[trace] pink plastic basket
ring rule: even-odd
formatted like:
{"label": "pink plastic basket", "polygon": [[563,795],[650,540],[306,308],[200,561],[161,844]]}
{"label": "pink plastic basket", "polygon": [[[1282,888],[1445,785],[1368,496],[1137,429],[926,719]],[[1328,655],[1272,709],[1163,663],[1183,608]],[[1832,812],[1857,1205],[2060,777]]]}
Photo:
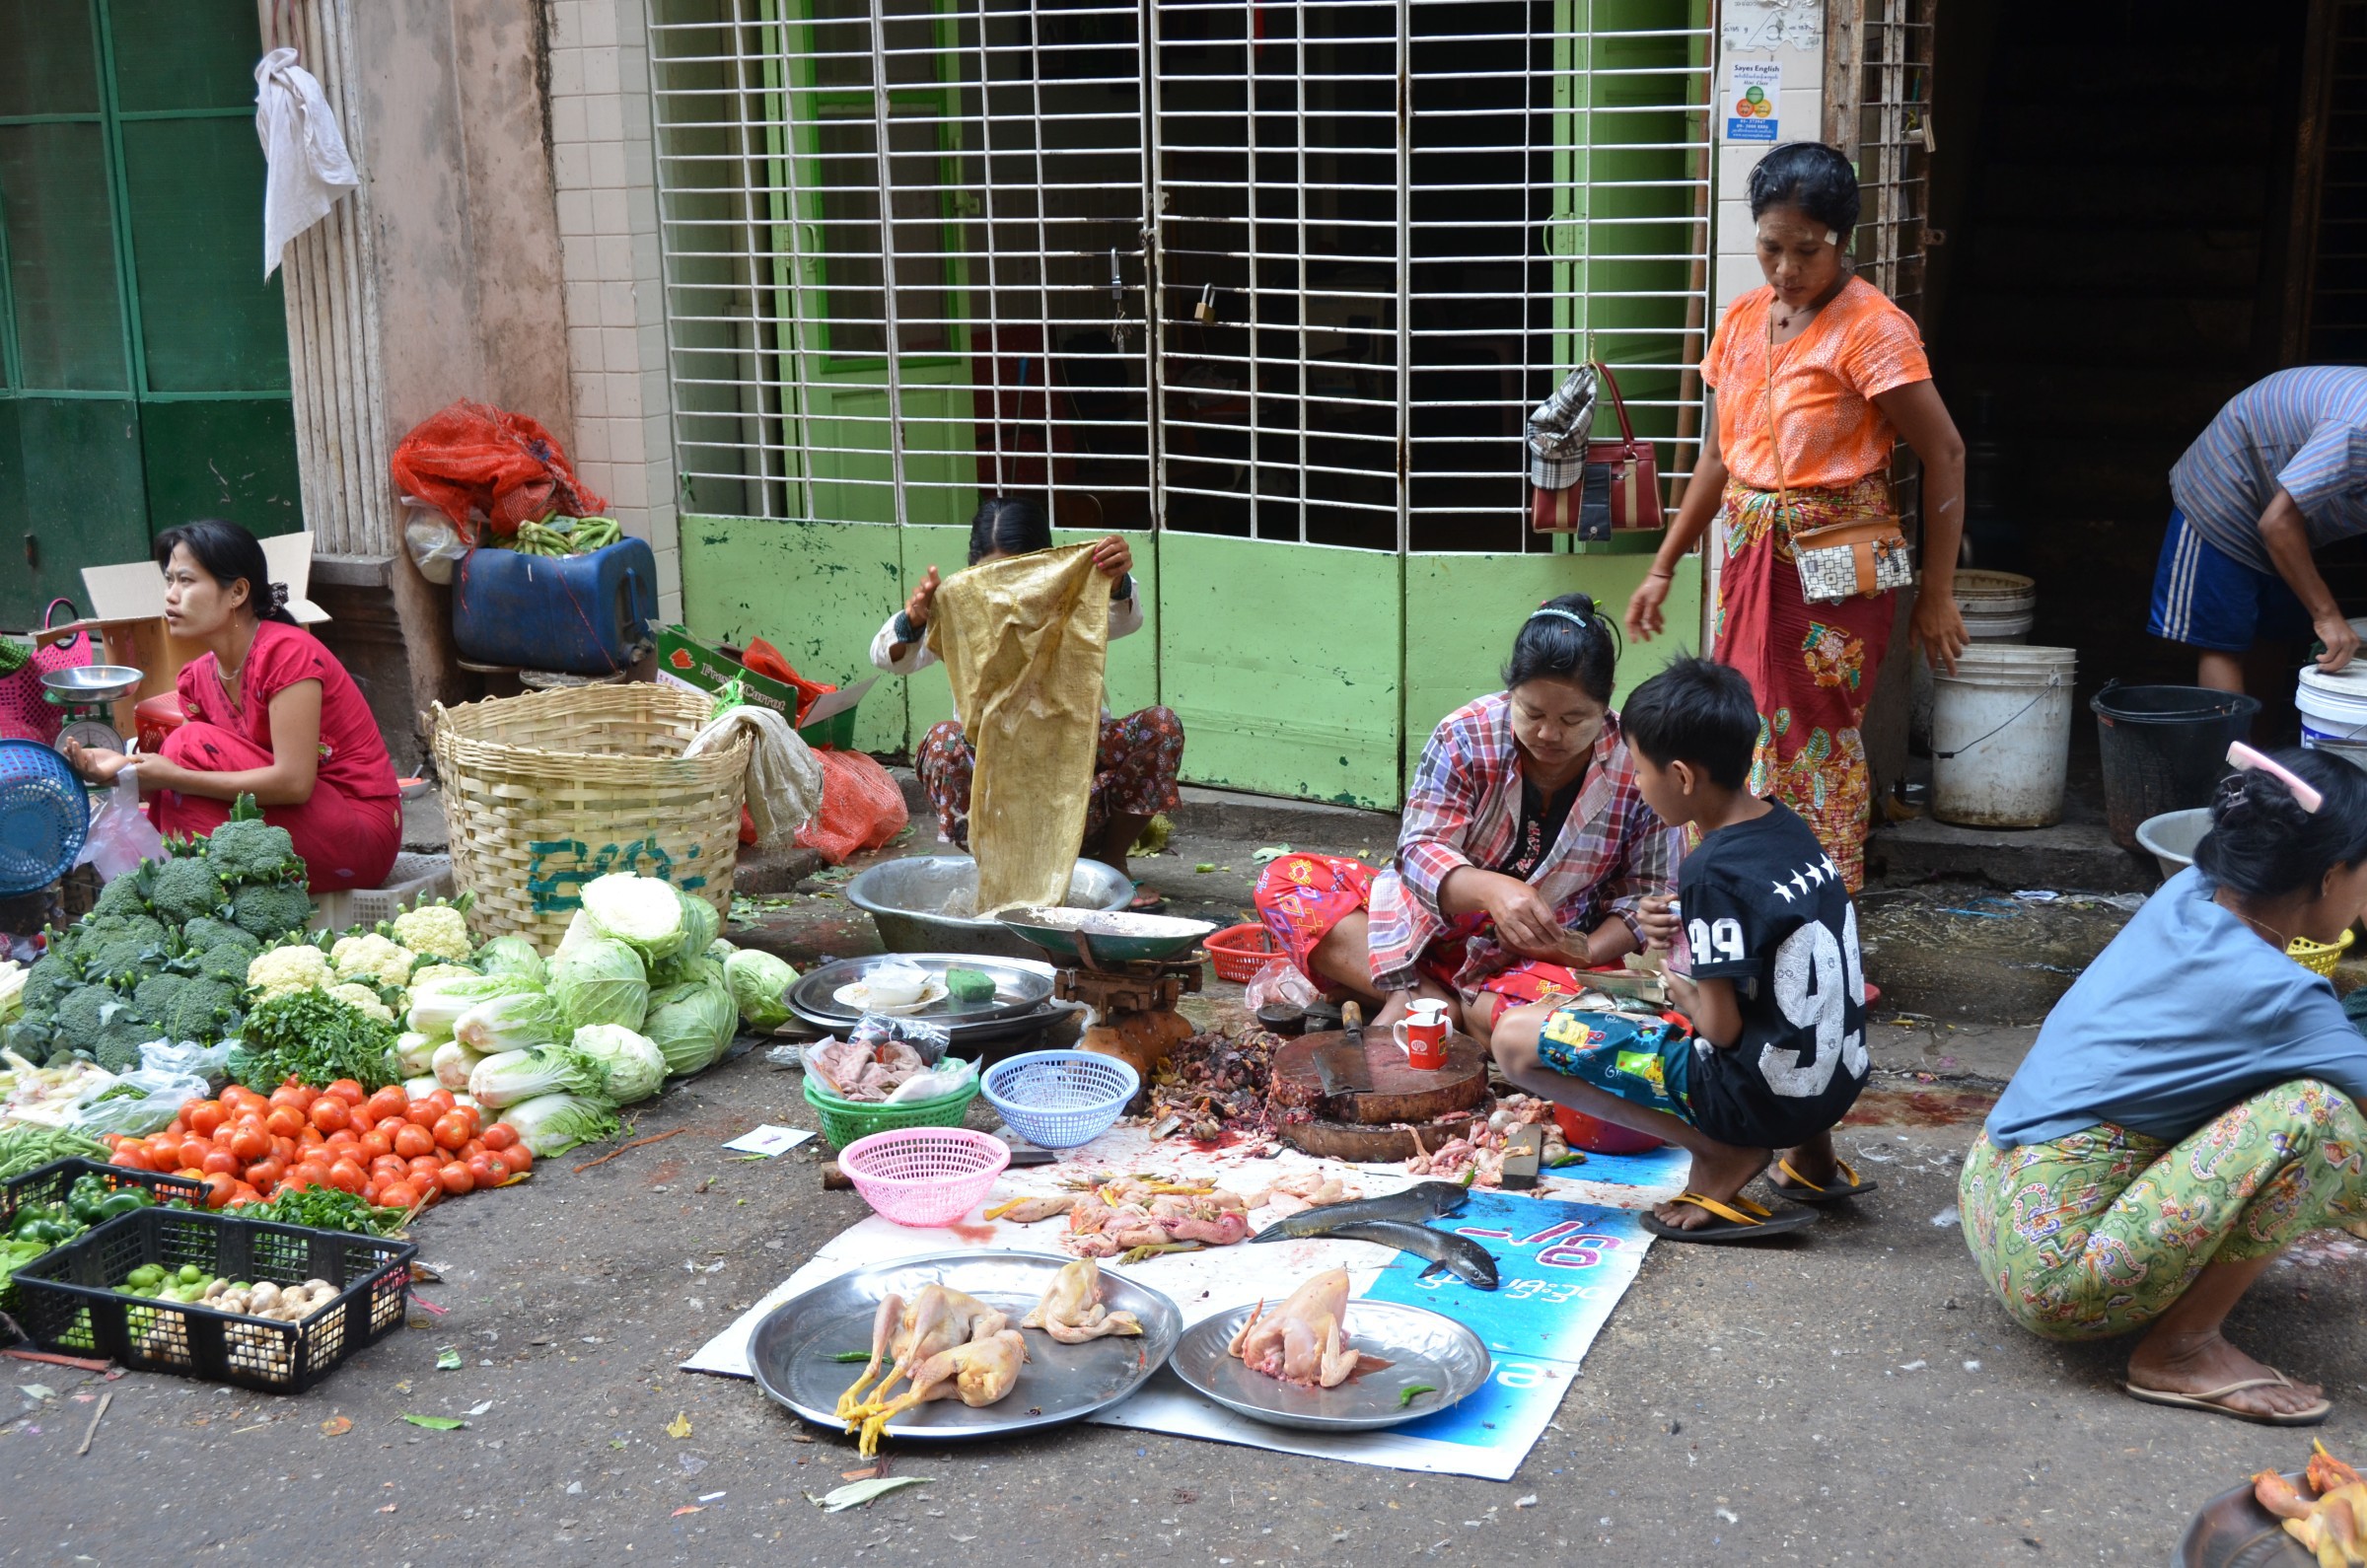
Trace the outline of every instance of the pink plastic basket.
{"label": "pink plastic basket", "polygon": [[839,1168],[874,1211],[897,1224],[924,1228],[944,1226],[958,1220],[982,1201],[1010,1161],[1010,1148],[994,1137],[962,1128],[912,1127],[878,1132],[849,1144],[838,1155]]}

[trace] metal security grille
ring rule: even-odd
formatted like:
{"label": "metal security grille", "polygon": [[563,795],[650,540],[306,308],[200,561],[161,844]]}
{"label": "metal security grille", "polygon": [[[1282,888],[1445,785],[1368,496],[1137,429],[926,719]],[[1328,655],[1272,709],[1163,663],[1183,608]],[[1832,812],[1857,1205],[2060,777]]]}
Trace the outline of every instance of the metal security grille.
{"label": "metal security grille", "polygon": [[1588,353],[1614,364],[1637,426],[1682,469],[1697,427],[1708,233],[1710,37],[1704,10],[1630,0],[1152,0],[1119,4],[1004,0],[659,0],[651,24],[678,436],[686,504],[705,512],[847,522],[959,523],[993,489],[1041,495],[1063,526],[1167,529],[1388,550],[1534,550],[1520,436],[1526,412]]}
{"label": "metal security grille", "polygon": [[1858,160],[1863,202],[1856,251],[1861,272],[1903,310],[1920,319],[1925,271],[1925,223],[1929,208],[1929,162],[1934,136],[1930,114],[1934,0],[1868,0],[1862,39]]}

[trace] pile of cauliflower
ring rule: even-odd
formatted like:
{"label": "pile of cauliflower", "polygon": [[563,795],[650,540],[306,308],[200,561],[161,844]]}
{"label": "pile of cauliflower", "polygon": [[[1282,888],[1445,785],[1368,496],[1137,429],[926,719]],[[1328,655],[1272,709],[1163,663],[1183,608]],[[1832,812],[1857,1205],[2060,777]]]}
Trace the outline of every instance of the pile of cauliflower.
{"label": "pile of cauliflower", "polygon": [[245,971],[249,1007],[268,996],[296,990],[319,990],[381,1022],[394,1022],[410,986],[444,976],[476,975],[466,964],[472,951],[462,905],[438,901],[406,910],[375,931],[356,930],[330,940],[322,936],[292,938],[255,955]]}

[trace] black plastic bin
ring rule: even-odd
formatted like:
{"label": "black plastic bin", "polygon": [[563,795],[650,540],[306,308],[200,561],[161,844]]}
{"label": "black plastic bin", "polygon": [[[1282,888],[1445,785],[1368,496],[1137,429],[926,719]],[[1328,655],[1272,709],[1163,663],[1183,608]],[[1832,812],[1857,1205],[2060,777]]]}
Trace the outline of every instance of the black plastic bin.
{"label": "black plastic bin", "polygon": [[[24,1330],[45,1350],[116,1360],[123,1365],[280,1393],[301,1393],[324,1378],[351,1353],[393,1332],[404,1322],[413,1245],[376,1237],[324,1231],[176,1208],[148,1208],[119,1217],[16,1271]],[[148,1263],[197,1266],[221,1278],[287,1285],[317,1278],[338,1288],[336,1300],[296,1324],[117,1292],[132,1270]]]}
{"label": "black plastic bin", "polygon": [[2207,806],[2217,780],[2225,771],[2229,745],[2246,739],[2262,703],[2248,695],[2185,685],[2123,685],[2112,681],[2090,701],[2098,722],[2106,810],[2111,836],[2125,849],[2137,850],[2137,827],[2150,817]]}
{"label": "black plastic bin", "polygon": [[[63,1201],[76,1181],[86,1175],[97,1175],[110,1191],[136,1186],[147,1190],[160,1203],[178,1200],[202,1208],[208,1189],[203,1181],[177,1176],[154,1174],[84,1158],[70,1158],[50,1163],[0,1184],[0,1235],[12,1230],[18,1215],[29,1206]],[[0,1346],[14,1340],[6,1319],[0,1319]],[[6,1307],[15,1294],[13,1288],[0,1292],[0,1307]]]}

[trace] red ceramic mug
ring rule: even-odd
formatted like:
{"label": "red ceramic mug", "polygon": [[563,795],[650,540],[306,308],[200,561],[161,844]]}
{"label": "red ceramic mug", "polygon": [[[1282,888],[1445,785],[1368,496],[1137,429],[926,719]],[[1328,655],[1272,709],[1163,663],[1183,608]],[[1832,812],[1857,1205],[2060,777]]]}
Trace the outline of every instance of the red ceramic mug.
{"label": "red ceramic mug", "polygon": [[1427,999],[1412,1003],[1406,1016],[1393,1025],[1393,1040],[1406,1051],[1409,1067],[1436,1071],[1446,1064],[1445,1043],[1449,1033],[1445,1004]]}

